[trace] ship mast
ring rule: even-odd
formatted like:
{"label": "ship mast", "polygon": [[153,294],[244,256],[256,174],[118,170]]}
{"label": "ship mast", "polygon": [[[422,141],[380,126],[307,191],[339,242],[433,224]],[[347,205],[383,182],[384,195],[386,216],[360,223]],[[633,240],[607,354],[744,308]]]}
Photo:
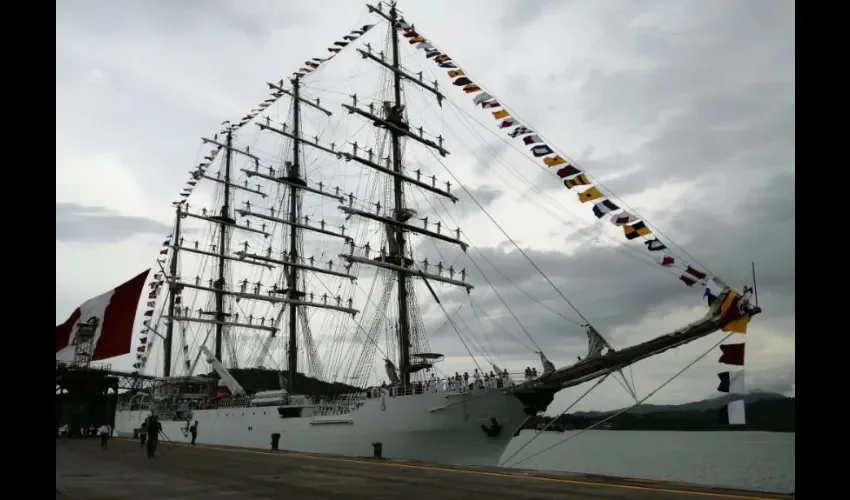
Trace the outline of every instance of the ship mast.
{"label": "ship mast", "polygon": [[[405,240],[404,229],[400,226],[390,229],[390,233],[394,233],[395,245],[390,245],[391,250],[395,250],[396,254],[389,256],[397,259],[396,263],[401,267],[397,272],[398,294],[398,327],[399,367],[402,385],[408,386],[410,381],[410,331],[407,286],[407,263],[404,258],[405,252]],[[398,32],[396,28],[397,14],[394,4],[390,11],[393,81],[394,105],[395,109],[401,109],[402,103],[402,78],[398,70],[400,69]],[[402,159],[401,132],[391,127],[391,148],[393,171],[398,174],[402,174]],[[393,180],[394,192],[394,206],[395,220],[404,223],[404,188],[402,178],[396,175]]]}
{"label": "ship mast", "polygon": [[[301,134],[300,111],[300,79],[297,77],[292,80],[293,106],[293,153],[292,161],[289,167],[289,178],[292,182],[289,187],[290,206],[289,215],[290,227],[289,260],[297,262],[299,258],[297,245],[300,232],[297,225],[299,217],[298,194],[297,182],[302,181],[300,174],[300,142]],[[289,309],[288,373],[289,392],[294,393],[298,362],[297,319],[298,306],[297,301],[303,298],[298,295],[298,267],[289,265],[289,272],[288,283],[289,291],[288,296],[291,301]]]}
{"label": "ship mast", "polygon": [[299,77],[291,79],[292,89],[283,89],[283,80],[277,84],[269,83],[270,90],[279,94],[287,94],[292,98],[293,122],[291,129],[285,123],[280,129],[271,125],[271,121],[267,116],[264,123],[255,123],[260,129],[270,131],[292,140],[292,160],[285,163],[285,167],[278,176],[271,169],[267,173],[261,172],[257,162],[254,170],[242,170],[249,177],[274,182],[288,189],[289,205],[288,216],[284,218],[248,210],[237,210],[244,217],[253,217],[289,226],[288,252],[284,252],[283,259],[273,258],[270,253],[265,255],[243,252],[236,253],[241,258],[258,262],[283,265],[283,275],[287,285],[286,290],[275,289],[272,293],[285,294],[286,298],[274,297],[275,301],[285,303],[289,307],[287,364],[289,393],[297,393],[295,382],[298,366],[298,331],[299,309],[305,307],[313,307],[343,312],[355,315],[358,311],[352,308],[352,299],[348,300],[347,305],[343,304],[341,297],[330,297],[325,293],[317,301],[314,293],[309,293],[298,288],[299,271],[306,271],[356,280],[355,276],[343,269],[335,270],[331,261],[326,267],[316,267],[311,259],[309,264],[300,254],[299,245],[302,231],[311,231],[342,239],[347,243],[353,243],[353,239],[342,229],[338,232],[328,228],[323,220],[317,225],[311,225],[308,218],[301,214],[302,205],[299,200],[301,193],[310,193],[335,199],[339,202],[346,202],[345,197],[337,190],[325,189],[320,182],[318,188],[309,185],[301,173],[302,146],[308,146],[317,151],[338,157],[340,153],[318,143],[318,139],[312,140],[301,136],[301,105],[305,104],[329,116],[331,112],[321,106],[318,101],[310,101],[301,96],[301,85]]}
{"label": "ship mast", "polygon": [[[270,236],[265,230],[245,225],[239,225],[231,215],[231,193],[235,189],[265,197],[266,192],[232,182],[232,159],[234,153],[247,157],[258,163],[260,159],[248,151],[234,148],[232,129],[228,127],[225,142],[219,142],[217,135],[214,139],[202,138],[203,142],[225,150],[222,175],[208,175],[203,168],[198,168],[192,172],[196,179],[203,179],[218,183],[223,185],[224,199],[218,215],[212,215],[203,210],[199,213],[190,211],[188,204],[183,208],[178,208],[178,219],[193,218],[220,226],[218,243],[208,250],[199,247],[197,243],[193,246],[186,246],[176,233],[172,242],[173,254],[168,280],[172,298],[169,302],[169,312],[165,319],[168,321],[168,338],[172,338],[173,325],[175,321],[215,325],[216,329],[214,356],[217,360],[222,361],[222,345],[224,327],[233,327],[269,331],[275,334],[277,327],[263,323],[229,321],[230,315],[226,311],[225,297],[236,297],[271,302],[280,302],[276,298],[256,293],[248,293],[244,290],[238,292],[226,287],[226,261],[233,261],[274,269],[270,264],[245,261],[241,256],[230,254],[230,233],[235,230],[250,232]],[[198,280],[192,283],[178,280],[176,257],[178,251],[207,256],[217,260],[217,279],[204,284]],[[194,316],[187,306],[181,310],[177,305],[176,295],[186,288],[214,294],[216,308],[212,311],[198,311],[198,316]],[[167,340],[165,356],[166,376],[170,375],[171,359],[171,342]]]}
{"label": "ship mast", "polygon": [[[174,230],[172,238],[172,244],[173,250],[170,263],[169,274],[173,277],[177,275],[178,263],[178,252],[180,239],[181,219],[181,206],[177,204]],[[168,378],[171,374],[172,352],[174,321],[169,318],[166,325],[166,334],[163,345],[164,361],[164,365],[163,376]],[[168,317],[173,317],[174,313],[178,288],[172,281],[169,287]]]}
{"label": "ship mast", "polygon": [[[436,272],[429,272],[427,263],[423,270],[414,266],[414,260],[407,255],[406,233],[412,233],[458,245],[465,251],[467,244],[460,239],[460,228],[451,233],[441,232],[441,223],[436,221],[436,231],[430,230],[426,217],[424,227],[408,223],[415,212],[405,206],[405,185],[410,184],[426,191],[440,195],[456,203],[457,199],[450,191],[450,183],[446,182],[444,190],[432,175],[429,182],[423,181],[421,172],[417,170],[415,178],[405,173],[403,163],[404,146],[401,139],[411,139],[445,156],[450,153],[442,146],[442,136],[435,141],[427,138],[421,126],[414,130],[404,119],[403,82],[410,82],[434,94],[440,104],[443,98],[435,83],[431,86],[419,77],[408,74],[401,67],[397,29],[400,19],[393,2],[388,13],[383,12],[381,3],[377,6],[368,5],[369,11],[384,18],[390,24],[391,56],[387,61],[383,53],[374,53],[367,43],[367,50],[357,49],[361,56],[380,65],[392,73],[393,83],[392,101],[383,102],[383,110],[377,110],[371,104],[366,107],[359,106],[355,95],[351,105],[342,105],[352,114],[357,114],[370,121],[372,125],[386,130],[390,135],[391,151],[385,166],[377,162],[371,149],[359,156],[356,143],[353,153],[341,153],[347,161],[354,161],[392,177],[392,214],[381,215],[379,206],[375,212],[343,206],[338,207],[345,213],[382,223],[386,229],[388,249],[375,258],[347,255],[339,256],[349,261],[370,265],[393,271],[397,278],[399,356],[398,361],[399,381],[402,386],[409,386],[412,374],[432,366],[424,357],[418,362],[412,361],[417,355],[410,352],[414,335],[411,326],[411,298],[407,284],[414,278],[424,279],[433,295],[429,281],[451,284],[471,290],[472,286],[465,282],[465,270],[458,272],[451,268],[444,274],[442,264],[438,264]],[[460,274],[460,279],[454,278],[455,274]]]}
{"label": "ship mast", "polygon": [[[390,22],[393,54],[389,61],[371,51],[358,50],[362,57],[377,63],[393,73],[393,97],[379,110],[372,105],[358,107],[357,96],[352,96],[354,105],[342,105],[351,114],[357,114],[390,133],[391,150],[389,158],[376,158],[372,150],[364,150],[353,144],[353,152],[344,152],[334,146],[320,144],[319,139],[303,137],[301,130],[302,104],[331,116],[318,100],[304,99],[299,76],[291,80],[291,89],[283,88],[284,81],[267,84],[275,96],[290,95],[293,103],[293,122],[291,127],[273,125],[269,116],[254,124],[263,129],[293,140],[292,159],[280,169],[264,166],[256,155],[233,147],[232,127],[227,128],[225,141],[203,138],[204,142],[225,150],[222,172],[214,177],[196,169],[195,176],[224,185],[224,202],[219,215],[192,212],[187,207],[179,213],[181,218],[191,217],[220,225],[219,243],[209,251],[180,244],[178,249],[217,258],[219,279],[205,283],[178,282],[175,271],[168,279],[176,291],[187,288],[215,294],[215,310],[194,315],[187,308],[171,310],[167,319],[216,325],[215,358],[221,360],[222,338],[225,327],[267,330],[273,338],[278,330],[275,321],[271,324],[232,320],[225,309],[225,298],[233,297],[288,305],[288,390],[294,394],[298,363],[298,321],[304,319],[302,307],[313,307],[356,315],[352,299],[312,293],[299,288],[298,280],[300,272],[310,272],[357,280],[349,271],[352,264],[361,263],[389,270],[396,274],[398,283],[399,366],[402,384],[409,384],[412,374],[432,365],[409,350],[417,333],[412,331],[411,319],[416,310],[408,285],[411,279],[423,279],[430,290],[430,281],[473,289],[466,281],[466,270],[444,269],[442,265],[418,268],[408,253],[406,234],[411,233],[457,245],[466,250],[467,244],[460,239],[460,229],[449,230],[437,222],[413,225],[410,220],[416,212],[405,206],[405,184],[457,201],[449,182],[438,182],[435,176],[423,177],[419,170],[413,176],[404,172],[402,138],[413,140],[445,156],[450,153],[443,147],[442,136],[431,141],[420,126],[415,131],[404,121],[403,82],[412,83],[434,94],[440,104],[443,98],[435,82],[431,85],[401,69],[397,28],[399,17],[393,5],[389,14],[369,5],[370,10]],[[379,203],[376,211],[354,208],[354,196],[322,185],[309,185],[303,175],[301,160],[304,148],[363,165],[392,177],[392,213],[381,213]],[[367,244],[364,256],[354,255],[354,240],[344,227],[335,228],[322,221],[313,223],[303,214],[300,199],[305,193],[334,199],[340,203],[339,209],[347,215],[373,220],[386,228],[389,250],[370,257]],[[266,197],[260,186],[255,188],[231,182],[233,153],[249,157],[255,165],[241,170],[249,178],[274,183],[286,189],[289,202],[286,214],[265,210],[246,202],[245,206],[231,210],[231,188]],[[259,282],[249,291],[244,281],[238,289],[228,288],[224,266],[227,260],[270,268],[281,266],[286,289],[275,287],[261,291]],[[338,256],[349,265],[333,268],[333,261],[319,267],[300,254],[301,231],[311,231],[344,240],[349,251]],[[273,256],[271,245],[265,253],[249,251],[247,241],[239,251],[229,253],[229,234],[237,230],[272,236],[265,228],[268,222],[289,226],[288,250]],[[251,218],[263,221],[260,229],[248,221],[237,223],[231,211],[244,219]]]}
{"label": "ship mast", "polygon": [[215,316],[216,320],[215,349],[214,353],[217,360],[222,363],[222,338],[226,314],[224,308],[225,274],[225,265],[229,241],[227,237],[228,225],[236,221],[230,217],[230,184],[232,152],[232,130],[228,130],[226,136],[224,170],[224,200],[219,215],[218,278],[215,284]]}

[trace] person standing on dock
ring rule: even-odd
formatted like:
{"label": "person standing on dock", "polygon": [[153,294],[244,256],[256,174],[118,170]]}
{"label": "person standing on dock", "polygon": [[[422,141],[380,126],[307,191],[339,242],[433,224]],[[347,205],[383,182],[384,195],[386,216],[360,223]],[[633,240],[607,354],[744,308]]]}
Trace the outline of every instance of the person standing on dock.
{"label": "person standing on dock", "polygon": [[107,449],[108,440],[110,436],[110,428],[107,424],[103,424],[99,429],[99,433],[101,440],[101,449]]}
{"label": "person standing on dock", "polygon": [[161,425],[158,421],[156,415],[151,415],[148,420],[146,431],[147,431],[147,447],[146,449],[148,458],[155,458],[155,453],[158,442],[159,434],[161,430]]}
{"label": "person standing on dock", "polygon": [[197,437],[198,427],[198,421],[195,421],[193,425],[191,426],[189,430],[191,435],[191,444],[194,445]]}

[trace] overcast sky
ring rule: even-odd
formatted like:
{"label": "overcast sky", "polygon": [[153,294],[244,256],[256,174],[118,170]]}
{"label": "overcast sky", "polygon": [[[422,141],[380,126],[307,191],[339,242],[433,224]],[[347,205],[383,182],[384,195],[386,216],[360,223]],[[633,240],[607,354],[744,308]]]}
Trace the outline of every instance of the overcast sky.
{"label": "overcast sky", "polygon": [[[570,155],[706,266],[738,289],[749,282],[751,260],[757,264],[760,302],[766,313],[754,320],[747,335],[748,386],[793,394],[795,378],[794,3],[786,0],[648,0],[640,2],[609,0],[442,1],[414,2],[399,2],[407,18],[562,152]],[[171,224],[171,205],[200,149],[199,137],[214,133],[222,120],[238,118],[264,98],[264,83],[286,77],[307,58],[324,55],[325,46],[359,24],[374,22],[361,2],[344,0],[310,3],[282,0],[226,1],[222,0],[142,1],[77,0],[57,3],[57,118],[56,321],[64,321],[77,304],[150,267]],[[565,226],[527,227],[534,208],[499,182],[469,181],[480,202],[500,200],[491,210],[538,264],[618,348],[674,329],[706,308],[698,290],[689,291],[673,276],[653,272],[593,247],[565,249]],[[539,313],[511,282],[547,303],[564,307],[553,291],[542,289],[523,259],[499,244],[504,238],[498,234],[479,250],[505,274],[493,281],[555,364],[564,365],[583,353],[584,335],[565,336],[563,323],[556,315]],[[720,339],[718,334],[635,366],[634,377],[639,394],[649,392]],[[713,352],[651,400],[656,403],[683,402],[715,395],[718,353]],[[629,403],[629,396],[615,383],[607,380],[579,409],[613,408]],[[492,332],[491,347],[515,372],[536,359]],[[577,212],[590,210],[541,173],[536,184]],[[464,165],[468,179],[483,178],[488,165]],[[574,390],[562,392],[554,406],[562,407],[578,394]]]}

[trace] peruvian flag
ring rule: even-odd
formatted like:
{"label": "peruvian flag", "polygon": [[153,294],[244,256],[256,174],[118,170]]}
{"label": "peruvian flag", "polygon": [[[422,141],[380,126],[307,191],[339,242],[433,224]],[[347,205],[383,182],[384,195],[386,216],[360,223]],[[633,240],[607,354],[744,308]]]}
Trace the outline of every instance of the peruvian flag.
{"label": "peruvian flag", "polygon": [[97,322],[94,338],[91,360],[99,360],[122,355],[130,352],[134,324],[141,294],[150,271],[150,268],[130,280],[107,292],[88,300],[78,307],[64,323],[56,326],[56,361],[72,361],[75,353],[74,339],[77,331],[76,326],[82,322]]}

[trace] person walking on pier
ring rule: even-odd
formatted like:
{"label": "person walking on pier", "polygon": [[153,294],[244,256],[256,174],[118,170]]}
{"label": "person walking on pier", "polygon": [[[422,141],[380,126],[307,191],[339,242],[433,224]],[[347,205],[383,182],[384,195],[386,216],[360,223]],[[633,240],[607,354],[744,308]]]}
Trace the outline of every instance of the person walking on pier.
{"label": "person walking on pier", "polygon": [[99,434],[101,438],[101,449],[107,449],[107,445],[110,434],[110,428],[107,424],[103,424],[99,429]]}
{"label": "person walking on pier", "polygon": [[140,447],[144,447],[146,442],[147,432],[147,428],[150,417],[146,417],[140,427],[138,435],[140,440]]}
{"label": "person walking on pier", "polygon": [[148,458],[156,458],[155,455],[159,434],[161,430],[161,426],[155,414],[148,418],[147,428],[146,429],[148,437],[147,438],[147,447],[146,449]]}
{"label": "person walking on pier", "polygon": [[195,421],[193,425],[191,426],[189,430],[191,435],[191,444],[194,445],[197,437],[198,427],[198,421]]}

